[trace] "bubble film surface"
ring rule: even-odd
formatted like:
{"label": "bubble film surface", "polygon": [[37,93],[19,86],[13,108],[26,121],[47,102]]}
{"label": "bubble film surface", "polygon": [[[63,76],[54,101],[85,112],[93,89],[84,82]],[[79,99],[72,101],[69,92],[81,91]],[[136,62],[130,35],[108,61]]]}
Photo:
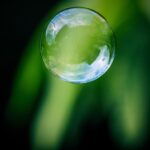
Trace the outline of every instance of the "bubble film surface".
{"label": "bubble film surface", "polygon": [[113,32],[108,23],[103,16],[92,10],[84,8],[71,8],[62,11],[55,16],[49,23],[44,32],[42,36],[41,45],[41,52],[42,58],[47,69],[51,71],[63,80],[70,82],[77,83],[86,83],[94,80],[98,78],[104,74],[108,69],[111,65],[114,59],[115,49],[115,40]]}

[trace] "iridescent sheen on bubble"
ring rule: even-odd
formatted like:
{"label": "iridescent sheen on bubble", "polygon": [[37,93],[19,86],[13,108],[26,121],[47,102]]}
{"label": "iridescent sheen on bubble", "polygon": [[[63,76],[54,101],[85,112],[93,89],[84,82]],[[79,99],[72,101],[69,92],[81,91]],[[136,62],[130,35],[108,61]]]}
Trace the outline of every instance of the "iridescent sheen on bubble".
{"label": "iridescent sheen on bubble", "polygon": [[63,80],[70,82],[77,83],[86,83],[94,80],[103,75],[108,69],[111,65],[114,59],[115,45],[115,40],[114,35],[108,23],[104,18],[104,17],[96,12],[89,9],[83,8],[71,8],[62,11],[55,16],[49,23],[42,37],[41,44],[41,50],[42,58],[47,69],[52,71],[52,72]]}

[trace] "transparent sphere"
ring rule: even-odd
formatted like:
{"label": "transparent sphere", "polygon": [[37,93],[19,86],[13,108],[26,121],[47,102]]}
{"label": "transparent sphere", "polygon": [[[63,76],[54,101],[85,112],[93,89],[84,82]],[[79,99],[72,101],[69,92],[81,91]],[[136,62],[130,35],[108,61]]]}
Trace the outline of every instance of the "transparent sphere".
{"label": "transparent sphere", "polygon": [[111,65],[114,59],[115,45],[115,39],[112,31],[108,23],[103,16],[92,10],[85,8],[70,8],[65,10],[64,10],[56,15],[49,23],[43,34],[41,42],[41,50],[42,58],[47,69],[52,71],[55,75],[59,76],[63,80],[75,83],[86,83],[94,80],[103,75],[108,69]]}

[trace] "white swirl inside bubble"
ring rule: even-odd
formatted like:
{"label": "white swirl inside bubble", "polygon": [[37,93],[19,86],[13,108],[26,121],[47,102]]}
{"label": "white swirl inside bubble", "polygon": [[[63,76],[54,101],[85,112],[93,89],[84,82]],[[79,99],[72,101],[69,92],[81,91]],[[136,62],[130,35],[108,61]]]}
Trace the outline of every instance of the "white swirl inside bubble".
{"label": "white swirl inside bubble", "polygon": [[43,35],[41,43],[42,47],[41,51],[43,60],[47,68],[62,79],[69,82],[78,83],[86,83],[94,80],[98,78],[104,74],[108,70],[112,63],[114,59],[115,47],[115,41],[113,33],[108,23],[102,16],[95,12],[91,10],[83,8],[71,8],[63,11],[56,15],[50,22],[47,27],[44,35]]}

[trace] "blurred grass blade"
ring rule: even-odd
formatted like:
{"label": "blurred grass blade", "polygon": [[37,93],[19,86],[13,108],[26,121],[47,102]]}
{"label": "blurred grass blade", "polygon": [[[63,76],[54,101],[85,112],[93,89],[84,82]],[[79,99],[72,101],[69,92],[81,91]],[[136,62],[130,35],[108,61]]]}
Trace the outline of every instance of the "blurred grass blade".
{"label": "blurred grass blade", "polygon": [[110,123],[113,134],[112,134],[118,142],[119,143],[123,146],[127,148],[135,148],[140,146],[143,142],[145,138],[146,130],[147,118],[146,113],[147,115],[147,109],[145,100],[146,100],[144,87],[145,87],[144,83],[145,85],[144,77],[142,74],[143,70],[140,70],[140,65],[136,65],[139,67],[134,67],[131,74],[129,68],[129,63],[125,62],[120,63],[116,68],[121,71],[115,71],[114,69],[114,73],[112,77],[110,85],[112,93],[111,97],[114,102],[115,105],[113,109],[115,111],[112,115],[111,121]]}
{"label": "blurred grass blade", "polygon": [[55,148],[60,145],[59,144],[61,141],[62,136],[66,128],[65,128],[69,120],[74,104],[78,94],[80,85],[78,85],[67,83],[56,78],[52,78],[52,82],[51,84],[47,83],[49,84],[49,88],[47,88],[47,90],[43,100],[42,106],[39,111],[32,130],[33,143],[33,147],[36,149],[44,149]]}
{"label": "blurred grass blade", "polygon": [[8,120],[10,120],[15,124],[25,123],[27,118],[28,118],[31,113],[34,103],[39,91],[41,83],[43,79],[44,75],[42,68],[42,64],[40,60],[39,43],[39,39],[41,34],[41,30],[39,28],[38,32],[36,32],[28,46],[25,53],[24,54],[19,66],[14,82],[12,93],[11,98],[10,96],[10,101],[7,107],[6,112],[6,113]]}

